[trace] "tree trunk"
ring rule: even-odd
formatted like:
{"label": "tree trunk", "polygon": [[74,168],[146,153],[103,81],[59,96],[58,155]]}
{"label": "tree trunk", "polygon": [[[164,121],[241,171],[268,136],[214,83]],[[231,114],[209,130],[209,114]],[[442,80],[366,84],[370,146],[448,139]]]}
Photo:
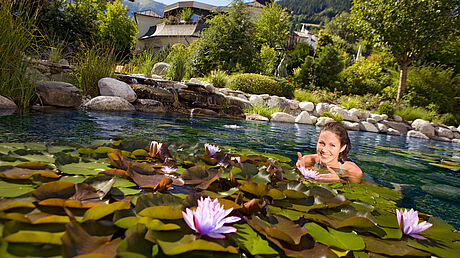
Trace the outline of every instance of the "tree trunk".
{"label": "tree trunk", "polygon": [[402,98],[404,95],[406,90],[407,74],[409,63],[410,62],[405,61],[401,64],[400,71],[400,76],[398,90],[396,101],[399,102]]}

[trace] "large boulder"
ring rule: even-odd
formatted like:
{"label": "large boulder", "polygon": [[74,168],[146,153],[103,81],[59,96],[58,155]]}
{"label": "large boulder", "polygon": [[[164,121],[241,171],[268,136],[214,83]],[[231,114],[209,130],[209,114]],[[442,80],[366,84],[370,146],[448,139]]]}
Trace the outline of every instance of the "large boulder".
{"label": "large boulder", "polygon": [[249,121],[263,121],[268,122],[269,120],[268,118],[258,114],[252,113],[248,113],[250,114],[246,114],[246,120]]}
{"label": "large boulder", "polygon": [[134,106],[137,111],[153,113],[163,113],[166,111],[164,105],[159,101],[151,99],[138,99],[134,102]]}
{"label": "large boulder", "polygon": [[319,117],[318,119],[317,117],[316,125],[319,126],[323,126],[328,123],[333,122],[335,122],[335,120],[329,117]]}
{"label": "large boulder", "polygon": [[296,100],[288,100],[290,109],[292,110],[296,110],[299,109],[299,104],[300,102]]}
{"label": "large boulder", "polygon": [[235,105],[241,108],[242,110],[247,109],[252,107],[251,103],[248,100],[241,98],[233,96],[226,96],[226,98],[228,101],[229,105]]}
{"label": "large boulder", "polygon": [[407,137],[412,137],[417,138],[428,139],[426,140],[430,139],[430,138],[421,132],[419,131],[413,130],[411,130],[407,132]]}
{"label": "large boulder", "polygon": [[175,91],[171,89],[166,89],[159,87],[154,87],[142,85],[133,85],[133,89],[139,99],[151,99],[159,101],[165,104],[171,104],[175,102],[175,94],[174,96]]}
{"label": "large boulder", "polygon": [[82,101],[82,96],[80,92],[76,87],[69,83],[62,82],[56,81],[37,81],[35,84],[35,88],[43,104],[61,107],[79,107]]}
{"label": "large boulder", "polygon": [[295,122],[296,123],[309,124],[313,124],[312,120],[311,119],[310,115],[307,111],[303,111],[296,117]]}
{"label": "large boulder", "polygon": [[17,105],[14,102],[9,99],[5,97],[0,95],[0,110],[13,110],[13,111],[17,109]]}
{"label": "large boulder", "polygon": [[249,102],[254,105],[257,104],[262,105],[264,103],[264,99],[261,96],[257,95],[251,95],[249,99]]}
{"label": "large boulder", "polygon": [[293,116],[289,114],[282,112],[276,112],[271,115],[270,120],[272,122],[281,122],[294,123],[296,118]]}
{"label": "large boulder", "polygon": [[272,96],[268,99],[267,104],[270,108],[274,108],[278,107],[281,111],[287,111],[290,109],[288,101],[284,98],[283,98],[276,96]]}
{"label": "large boulder", "polygon": [[234,118],[244,118],[245,116],[243,111],[239,106],[233,105],[228,105],[230,106],[226,106],[222,111],[224,112],[224,114]]}
{"label": "large boulder", "polygon": [[168,73],[168,70],[170,66],[168,63],[160,62],[154,65],[151,72],[153,75],[157,75],[164,76]]}
{"label": "large boulder", "polygon": [[325,103],[318,103],[316,106],[316,115],[319,116],[323,114],[325,112],[329,110],[329,104]]}
{"label": "large boulder", "polygon": [[94,98],[87,102],[84,106],[87,110],[94,111],[110,111],[117,112],[134,111],[135,107],[125,99],[120,97],[112,96],[99,96]]}
{"label": "large boulder", "polygon": [[434,136],[435,134],[435,130],[434,128],[429,121],[424,120],[420,119],[416,119],[411,125],[415,130],[420,132],[430,138]]}
{"label": "large boulder", "polygon": [[331,109],[331,110],[333,113],[340,114],[344,120],[349,121],[355,122],[359,122],[360,121],[358,117],[350,112],[349,111],[337,106],[336,106]]}
{"label": "large boulder", "polygon": [[370,114],[370,118],[374,119],[376,122],[381,122],[379,121],[384,120],[384,117],[382,115],[376,114]]}
{"label": "large boulder", "polygon": [[454,133],[449,129],[442,127],[437,127],[436,126],[435,131],[436,136],[443,137],[450,139],[454,138]]}
{"label": "large boulder", "polygon": [[407,132],[411,127],[407,124],[403,122],[399,122],[393,121],[384,120],[380,122],[382,123],[388,126],[388,127],[393,129],[397,131],[403,135],[405,135]]}
{"label": "large boulder", "polygon": [[115,79],[113,78],[103,78],[98,81],[98,83],[99,91],[101,96],[113,96],[120,97],[125,99],[129,102],[134,102],[137,98],[137,96],[133,89],[126,83]]}
{"label": "large boulder", "polygon": [[361,131],[364,131],[378,133],[379,131],[375,124],[364,121],[362,121],[359,126]]}
{"label": "large boulder", "polygon": [[299,104],[299,108],[303,111],[312,112],[315,108],[315,107],[314,103],[310,102],[300,102]]}
{"label": "large boulder", "polygon": [[342,123],[345,128],[345,129],[350,130],[359,131],[359,123],[355,122],[344,121],[340,122]]}
{"label": "large boulder", "polygon": [[392,135],[396,135],[400,136],[404,135],[404,134],[395,129],[391,128],[388,128],[387,130],[387,134]]}
{"label": "large boulder", "polygon": [[363,115],[363,112],[355,108],[353,108],[348,111],[350,115],[355,116],[359,119],[361,119]]}
{"label": "large boulder", "polygon": [[388,126],[385,126],[387,125],[381,123],[377,123],[377,127],[380,133],[387,133],[388,131]]}

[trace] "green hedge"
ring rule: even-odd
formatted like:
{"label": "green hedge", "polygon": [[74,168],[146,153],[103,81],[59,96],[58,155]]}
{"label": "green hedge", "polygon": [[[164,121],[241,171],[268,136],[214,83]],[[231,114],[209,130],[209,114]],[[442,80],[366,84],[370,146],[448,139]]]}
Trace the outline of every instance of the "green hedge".
{"label": "green hedge", "polygon": [[287,80],[281,79],[274,79],[270,77],[258,74],[249,74],[239,74],[231,76],[228,83],[228,88],[235,90],[240,90],[246,93],[255,94],[267,94],[272,95],[283,96],[289,98],[293,97],[294,88]]}

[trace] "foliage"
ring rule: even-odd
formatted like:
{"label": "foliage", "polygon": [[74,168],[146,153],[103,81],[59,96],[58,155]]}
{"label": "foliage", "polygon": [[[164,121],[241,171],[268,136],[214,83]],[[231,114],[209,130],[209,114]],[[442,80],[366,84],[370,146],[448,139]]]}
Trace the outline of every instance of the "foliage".
{"label": "foliage", "polygon": [[339,122],[343,121],[343,118],[341,114],[336,114],[329,111],[327,111],[322,114],[321,115],[321,116],[326,117],[332,118],[333,119],[337,122]]}
{"label": "foliage", "polygon": [[338,101],[340,105],[344,108],[348,110],[354,108],[356,108],[360,107],[360,98],[355,96],[350,96],[344,95],[340,97]]}
{"label": "foliage", "polygon": [[335,91],[333,92],[328,92],[325,90],[321,91],[317,90],[312,90],[296,89],[294,93],[294,97],[296,100],[310,102],[314,103],[327,102],[333,102],[338,98],[339,94],[339,93]]}
{"label": "foliage", "polygon": [[446,114],[442,114],[439,119],[439,122],[446,125],[458,126],[460,123],[460,115],[455,115],[451,113],[444,113]]}
{"label": "foliage", "polygon": [[235,90],[240,90],[247,93],[256,94],[265,94],[281,96],[289,97],[292,93],[293,87],[285,84],[285,82],[281,83],[274,79],[270,77],[258,74],[237,74],[231,76],[228,83],[228,88]]}
{"label": "foliage", "polygon": [[424,65],[426,66],[415,67],[411,67],[408,72],[407,87],[408,93],[405,98],[411,106],[428,107],[430,104],[438,106],[435,111],[443,113],[452,112],[458,112],[460,88],[460,76],[455,74],[453,69],[445,69],[440,66]]}
{"label": "foliage", "polygon": [[253,35],[254,27],[248,11],[245,5],[241,0],[237,0],[231,4],[228,12],[219,14],[213,17],[209,22],[209,27],[202,32],[201,38],[192,56],[192,71],[194,76],[198,76],[206,74],[213,70],[219,69],[228,72],[242,71],[243,72],[250,72],[255,70],[255,65],[254,61],[257,55],[257,49]]}
{"label": "foliage", "polygon": [[392,78],[390,73],[385,69],[384,65],[379,60],[375,61],[375,58],[370,58],[366,59],[362,58],[357,62],[352,65],[344,69],[340,75],[342,77],[343,85],[340,89],[346,94],[354,94],[363,95],[367,93],[375,94],[380,92],[384,88],[390,86],[392,83]]}
{"label": "foliage", "polygon": [[402,107],[397,107],[394,114],[399,116],[403,118],[404,120],[409,121],[413,121],[417,119],[421,119],[429,121],[431,121],[437,118],[437,116],[436,112],[432,111],[426,109],[421,107],[404,106]]}
{"label": "foliage", "polygon": [[289,16],[285,8],[283,9],[278,3],[274,2],[268,4],[266,8],[263,8],[255,23],[256,32],[256,36],[258,40],[261,44],[266,45],[272,48],[281,47],[285,45],[286,38],[288,34],[291,25],[289,20]]}
{"label": "foliage", "polygon": [[323,30],[320,33],[317,45],[315,49],[314,54],[315,57],[319,56],[321,52],[325,49],[326,46],[335,44],[334,43],[333,40],[332,35],[331,35]]}
{"label": "foliage", "polygon": [[280,97],[281,96],[283,96],[289,99],[293,98],[294,96],[294,92],[295,88],[291,80],[283,78],[276,78],[274,79],[278,82],[281,93]]}
{"label": "foliage", "polygon": [[106,44],[112,46],[118,57],[122,58],[127,57],[134,48],[136,42],[137,26],[132,18],[127,17],[127,8],[119,1],[109,2],[106,5],[106,11],[103,13],[98,13],[99,31],[99,35]]}
{"label": "foliage", "polygon": [[[290,159],[285,156],[220,146],[221,150],[211,156],[205,152],[202,144],[182,144],[169,146],[165,143],[154,153],[147,153],[148,141],[141,139],[129,139],[101,145],[97,144],[60,149],[48,144],[1,144],[3,159],[22,159],[0,168],[0,204],[3,232],[2,236],[3,256],[36,256],[45,257],[62,255],[66,257],[83,256],[193,256],[198,252],[206,256],[259,256],[324,257],[339,250],[355,256],[363,256],[376,253],[387,256],[424,256],[455,257],[460,234],[444,221],[423,214],[420,218],[434,225],[420,234],[431,242],[417,241],[402,235],[395,213],[396,201],[402,197],[399,192],[376,185],[340,183],[327,184],[306,180],[289,165]],[[211,197],[223,209],[232,209],[232,215],[243,219],[237,224],[227,224],[237,229],[235,233],[225,235],[222,240],[198,236],[185,221],[181,210],[197,208],[197,199]],[[73,153],[74,159],[65,165],[50,157],[61,157]],[[138,150],[128,147],[135,140]],[[34,153],[34,162],[30,162],[30,155],[26,153]],[[436,163],[440,157],[430,156]]]}
{"label": "foliage", "polygon": [[396,58],[401,70],[401,74],[398,91],[397,101],[400,101],[406,90],[406,80],[408,66],[412,63],[438,47],[438,42],[446,37],[456,28],[458,16],[454,6],[450,0],[420,0],[408,1],[394,0],[390,1],[382,0],[375,1],[361,0],[355,0],[352,9],[352,20],[358,30],[362,32],[364,36],[389,48],[392,55]]}
{"label": "foliage", "polygon": [[86,49],[79,53],[77,57],[76,64],[78,68],[76,72],[77,86],[83,94],[88,95],[94,97],[99,95],[98,82],[101,78],[108,77],[112,77],[115,69],[116,63],[114,54],[113,49],[100,47],[101,48],[94,48]]}
{"label": "foliage", "polygon": [[313,85],[322,89],[334,90],[338,88],[340,84],[340,79],[339,75],[343,68],[343,62],[335,49],[332,45],[327,45],[324,50],[320,52],[319,56],[315,58],[310,57],[310,56],[306,58],[304,62],[300,76],[304,86]]}
{"label": "foliage", "polygon": [[226,87],[228,82],[229,78],[226,72],[219,70],[213,70],[207,77],[206,79],[214,86],[219,88],[223,88]]}
{"label": "foliage", "polygon": [[260,66],[259,70],[260,70],[262,74],[269,76],[273,76],[275,75],[278,63],[277,52],[276,50],[266,45],[261,46],[260,55],[260,61],[259,66]]}
{"label": "foliage", "polygon": [[279,1],[280,5],[285,8],[292,12],[293,20],[293,24],[298,24],[302,22],[314,23],[318,24],[322,22],[325,18],[332,18],[341,13],[345,11],[349,11],[352,4],[352,0],[283,0]]}
{"label": "foliage", "polygon": [[178,43],[174,45],[173,45],[169,54],[166,59],[166,62],[170,64],[170,66],[168,70],[167,77],[174,81],[181,81],[188,72],[188,65],[189,55],[187,47],[182,44]]}
{"label": "foliage", "polygon": [[381,103],[378,108],[377,110],[379,114],[386,114],[390,117],[392,117],[394,115],[395,111],[394,104],[387,101],[388,102]]}
{"label": "foliage", "polygon": [[278,107],[270,107],[265,103],[256,103],[251,106],[253,107],[244,110],[245,113],[252,113],[261,115],[265,117],[270,118],[271,115],[276,112],[282,112],[282,110]]}
{"label": "foliage", "polygon": [[288,68],[289,73],[293,71],[293,69],[298,68],[296,67],[301,67],[308,55],[309,56],[313,56],[314,50],[308,43],[299,43],[294,46],[294,48],[288,51],[287,55],[289,59]]}
{"label": "foliage", "polygon": [[444,67],[453,68],[456,74],[460,73],[460,29],[457,28],[454,33],[449,34],[447,39],[439,42],[439,47],[435,49],[432,53],[428,54],[424,59],[424,62],[432,63],[441,65]]}
{"label": "foliage", "polygon": [[182,8],[181,15],[181,20],[182,20],[186,22],[190,21],[192,17],[193,13],[192,14],[192,9],[190,8],[184,8],[183,10]]}
{"label": "foliage", "polygon": [[147,48],[140,51],[134,54],[129,63],[124,67],[123,71],[129,73],[138,73],[142,74],[146,77],[152,77],[152,70],[155,63],[161,62],[165,61],[171,50],[171,47],[168,45],[167,47],[159,51],[156,51],[152,49]]}
{"label": "foliage", "polygon": [[24,109],[28,107],[34,95],[34,86],[31,82],[26,73],[28,64],[23,53],[29,53],[34,50],[33,42],[35,29],[35,18],[28,8],[29,1],[17,1],[13,7],[13,1],[8,0],[0,4],[0,71],[0,95],[4,96],[12,100],[19,106]]}

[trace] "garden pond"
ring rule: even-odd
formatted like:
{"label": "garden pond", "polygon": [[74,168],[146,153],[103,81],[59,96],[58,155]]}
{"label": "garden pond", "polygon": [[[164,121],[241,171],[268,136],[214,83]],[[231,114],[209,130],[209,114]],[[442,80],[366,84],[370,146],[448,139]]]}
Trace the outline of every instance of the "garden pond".
{"label": "garden pond", "polygon": [[[373,254],[393,255],[454,257],[460,249],[460,234],[452,230],[460,228],[460,183],[459,178],[460,146],[449,143],[363,132],[349,131],[352,147],[349,157],[369,175],[372,184],[321,184],[302,179],[293,167],[299,151],[305,154],[314,153],[319,128],[309,125],[239,121],[141,113],[105,113],[50,109],[37,112],[0,117],[0,197],[0,216],[3,235],[0,254],[51,256],[57,255],[72,256],[95,252],[111,256],[136,257],[159,255],[208,255],[218,251],[219,255],[276,256],[281,252],[290,257],[320,256],[324,255],[366,257]],[[238,231],[221,240],[198,236],[184,223],[180,209],[196,207],[199,196],[218,198],[225,208],[234,208],[233,214],[245,219],[233,225]],[[418,240],[402,235],[395,217],[395,207],[415,208],[423,219],[434,225],[421,234],[429,240]],[[205,152],[204,143],[217,145],[222,151],[214,155]],[[163,143],[149,149],[150,141]]]}

